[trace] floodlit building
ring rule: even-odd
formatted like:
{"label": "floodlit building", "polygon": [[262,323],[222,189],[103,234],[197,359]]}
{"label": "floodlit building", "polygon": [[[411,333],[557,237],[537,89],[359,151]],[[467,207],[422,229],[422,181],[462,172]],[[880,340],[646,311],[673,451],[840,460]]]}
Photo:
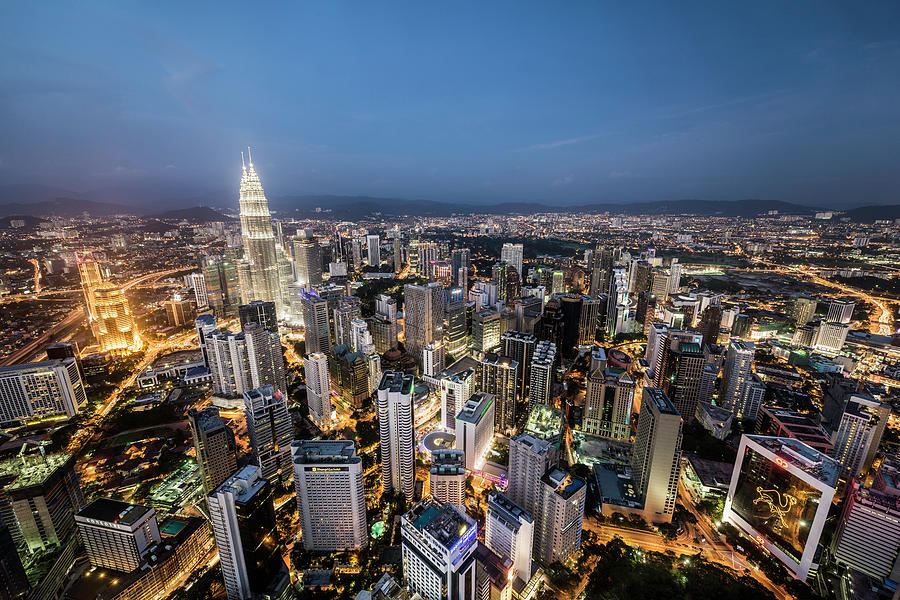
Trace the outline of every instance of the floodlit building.
{"label": "floodlit building", "polygon": [[330,427],[332,409],[328,358],[324,353],[316,352],[307,355],[304,361],[304,368],[307,392],[307,402],[310,413],[310,417],[322,430]]}
{"label": "floodlit building", "polygon": [[464,452],[465,462],[465,469],[474,470],[481,468],[482,459],[490,446],[494,431],[494,412],[496,408],[495,397],[491,394],[483,392],[477,392],[468,399],[461,410],[456,416],[455,430],[456,438],[456,447]]}
{"label": "floodlit building", "polygon": [[107,568],[122,572],[129,573],[139,567],[143,558],[150,548],[160,542],[160,533],[158,528],[155,509],[151,507],[128,503],[106,498],[99,498],[83,508],[74,516],[88,557],[93,566]]}
{"label": "floodlit building", "polygon": [[404,494],[407,499],[413,499],[415,486],[415,440],[413,395],[414,377],[400,372],[387,371],[383,375],[378,389],[376,406],[380,430],[382,466],[382,488],[384,493]]}
{"label": "floodlit building", "polygon": [[644,502],[644,513],[648,522],[671,522],[675,507],[681,463],[682,418],[664,392],[658,388],[644,388],[633,451],[632,464],[636,491]]}
{"label": "floodlit building", "polygon": [[58,416],[74,417],[88,401],[76,359],[66,358],[0,367],[0,423],[6,423]]}
{"label": "floodlit building", "polygon": [[436,500],[452,504],[464,510],[466,474],[466,460],[465,453],[461,450],[454,449],[452,450],[438,450],[432,453],[432,465],[429,472],[429,486],[431,496]]}
{"label": "floodlit building", "polygon": [[583,432],[591,434],[621,440],[629,440],[631,432],[631,415],[636,382],[628,372],[615,369],[607,369],[603,371],[596,369],[590,373],[587,381],[583,422]]}
{"label": "floodlit building", "polygon": [[532,568],[532,551],[534,539],[534,519],[530,513],[500,492],[491,491],[488,495],[485,519],[485,545],[500,556],[511,560],[513,564],[513,575],[526,583],[531,580]]}

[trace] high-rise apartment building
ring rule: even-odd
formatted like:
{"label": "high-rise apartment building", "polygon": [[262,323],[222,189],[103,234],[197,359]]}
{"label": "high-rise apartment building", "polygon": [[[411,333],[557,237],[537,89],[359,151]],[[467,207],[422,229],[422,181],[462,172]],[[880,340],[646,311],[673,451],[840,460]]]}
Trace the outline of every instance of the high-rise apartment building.
{"label": "high-rise apartment building", "polygon": [[644,499],[644,513],[650,522],[671,522],[676,503],[680,469],[682,433],[682,417],[661,388],[644,388],[633,451],[632,464],[635,487],[638,495]]}
{"label": "high-rise apartment building", "polygon": [[536,344],[534,352],[532,356],[527,397],[529,409],[536,404],[549,404],[552,396],[552,384],[555,376],[556,362],[556,345],[548,340],[542,340]]}
{"label": "high-rise apartment building", "polygon": [[303,545],[306,550],[332,552],[362,549],[367,543],[366,509],[361,458],[357,457],[355,443],[349,440],[298,440],[291,444],[290,449],[293,465],[297,504],[300,520]]}
{"label": "high-rise apartment building", "polygon": [[261,477],[259,467],[255,465],[247,465],[237,471],[210,494],[207,499],[212,527],[220,559],[220,563],[228,600],[246,600],[263,597],[273,600],[284,600],[290,596],[290,576],[282,557],[283,548],[278,542],[273,501],[273,489],[267,480]]}
{"label": "high-rise apartment building", "polygon": [[833,436],[833,446],[830,454],[842,467],[844,476],[848,478],[859,476],[870,468],[888,422],[891,410],[890,406],[864,394],[852,394],[844,405],[844,410]]}
{"label": "high-rise apartment building", "polygon": [[436,500],[452,504],[464,510],[466,479],[466,460],[465,453],[457,448],[449,450],[438,450],[432,453],[432,464],[429,471],[429,487],[431,496]]}
{"label": "high-rise apartment building", "polygon": [[240,333],[212,329],[209,322],[200,327],[201,338],[201,349],[205,348],[205,353],[213,380],[213,388],[216,393],[233,396],[241,396],[245,391],[271,384],[276,390],[285,391],[285,378],[284,363],[279,335],[268,331],[256,323],[247,324]]}
{"label": "high-rise apartment building", "polygon": [[237,459],[235,435],[233,431],[220,416],[218,408],[211,406],[203,409],[190,409],[187,414],[192,433],[197,463],[200,467],[204,489],[209,494],[229,477],[237,468]]}
{"label": "high-rise apartment building", "polygon": [[295,277],[295,281],[305,289],[322,284],[322,267],[321,246],[313,234],[307,230],[300,230],[293,241],[293,246]]}
{"label": "high-rise apartment building", "polygon": [[93,322],[93,331],[101,350],[105,352],[121,353],[134,352],[141,348],[142,342],[135,324],[123,289],[110,284],[103,284],[93,290],[96,318]]}
{"label": "high-rise apartment building", "polygon": [[722,379],[722,389],[719,396],[718,404],[731,411],[738,419],[744,419],[744,402],[748,386],[751,379],[755,353],[755,345],[751,342],[744,341],[739,339],[732,339],[727,350]]}
{"label": "high-rise apartment building", "polygon": [[812,321],[817,309],[817,302],[815,299],[803,296],[799,296],[794,300],[792,310],[792,315],[796,324],[799,326],[803,326]]}
{"label": "high-rise apartment building", "polygon": [[532,572],[532,554],[534,538],[534,520],[531,514],[502,493],[495,491],[489,491],[487,499],[487,509],[485,515],[485,545],[498,555],[513,561],[511,577],[515,577],[526,583],[530,581]]}
{"label": "high-rise apartment building", "polygon": [[605,370],[596,369],[591,372],[587,381],[583,427],[584,433],[620,440],[628,440],[631,433],[631,414],[636,383],[633,377],[626,371],[609,368]]}
{"label": "high-rise apartment building", "polygon": [[466,310],[467,306],[467,297],[462,287],[454,287],[447,290],[446,308],[444,330],[444,346],[450,363],[460,359],[466,354],[469,342]]}
{"label": "high-rise apartment building", "polygon": [[482,459],[489,447],[493,437],[495,419],[494,414],[496,409],[494,395],[483,392],[475,392],[465,403],[456,415],[455,424],[456,447],[464,452],[465,468],[471,470],[480,469],[482,465]]}
{"label": "high-rise apartment building", "polygon": [[72,418],[78,413],[87,401],[86,394],[76,358],[67,358],[0,367],[0,423],[6,423],[64,415]]}
{"label": "high-rise apartment building", "polygon": [[573,477],[567,471],[557,468],[551,468],[540,478],[540,508],[535,514],[534,557],[546,565],[565,561],[580,548],[587,485],[583,480]]}
{"label": "high-rise apartment building", "polygon": [[510,357],[519,364],[517,387],[517,401],[523,401],[528,398],[528,388],[530,384],[531,367],[537,343],[535,334],[512,330],[508,330],[501,335],[501,351],[503,355]]}
{"label": "high-rise apartment building", "polygon": [[500,346],[501,326],[501,315],[495,308],[487,308],[482,310],[475,312],[472,319],[472,346],[475,351],[483,353],[495,351]]}
{"label": "high-rise apartment building", "polygon": [[324,353],[318,352],[309,354],[305,357],[304,366],[307,394],[307,402],[310,413],[310,417],[320,429],[328,429],[330,425],[332,409],[328,357]]}
{"label": "high-rise apartment building", "polygon": [[377,352],[382,354],[397,347],[398,342],[397,311],[397,303],[392,297],[383,294],[376,297],[375,315],[372,321],[372,332],[373,340]]}
{"label": "high-rise apartment building", "polygon": [[268,204],[260,179],[250,159],[249,168],[242,165],[239,202],[240,210],[240,221],[244,254],[239,272],[246,274],[241,285],[242,297],[245,303],[257,300],[276,303],[279,314],[285,315],[287,311],[283,301],[277,251]]}
{"label": "high-rise apartment building", "polygon": [[421,367],[423,360],[423,349],[432,342],[441,342],[444,335],[443,329],[444,317],[444,295],[443,286],[435,281],[424,285],[418,285],[408,284],[404,286],[404,317],[406,337],[406,349]]}
{"label": "high-rise apartment building", "polygon": [[161,542],[156,516],[156,511],[153,507],[131,504],[108,498],[98,498],[80,510],[74,517],[88,557],[93,566],[128,573],[137,569],[150,549]]}
{"label": "high-rise apartment building", "polygon": [[520,278],[524,278],[523,267],[523,244],[504,243],[501,250],[501,261],[505,262],[515,268],[516,272]]}
{"label": "high-rise apartment building", "polygon": [[516,427],[517,413],[516,406],[518,395],[519,372],[520,366],[518,362],[507,356],[503,356],[493,353],[488,353],[480,360],[477,369],[476,389],[491,394],[496,398],[495,419],[495,430],[499,432],[507,432],[512,430]]}
{"label": "high-rise apartment building", "polygon": [[415,441],[413,395],[414,380],[413,376],[398,372],[387,371],[383,375],[377,393],[377,412],[380,430],[382,465],[382,488],[384,493],[402,494],[408,499],[413,499],[415,484]]}
{"label": "high-rise apartment building", "polygon": [[466,403],[475,391],[475,387],[477,378],[475,369],[470,368],[456,373],[445,375],[440,382],[441,404],[441,422],[443,426],[451,430],[456,427],[456,417]]}
{"label": "high-rise apartment building", "polygon": [[243,395],[247,428],[256,462],[260,468],[260,475],[273,483],[279,481],[283,484],[288,482],[292,474],[290,463],[290,445],[294,437],[293,423],[284,394],[269,384],[255,389],[245,391]]}
{"label": "high-rise apartment building", "polygon": [[552,467],[556,465],[557,450],[554,446],[552,441],[536,437],[530,434],[519,434],[510,439],[508,476],[509,482],[507,493],[510,499],[533,515],[540,509],[541,494],[540,479]]}
{"label": "high-rise apartment building", "polygon": [[843,300],[832,300],[829,305],[826,320],[828,322],[847,324],[851,323],[856,304],[854,302]]}
{"label": "high-rise apartment building", "polygon": [[420,594],[426,600],[473,600],[475,587],[475,562],[473,554],[477,545],[477,522],[456,506],[427,498],[415,505],[401,520],[403,574],[411,591]]}

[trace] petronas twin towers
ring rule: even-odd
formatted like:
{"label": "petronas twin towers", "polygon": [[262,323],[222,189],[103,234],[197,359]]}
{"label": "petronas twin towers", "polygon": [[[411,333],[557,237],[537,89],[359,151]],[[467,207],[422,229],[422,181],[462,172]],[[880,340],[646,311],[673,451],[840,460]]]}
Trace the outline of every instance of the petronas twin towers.
{"label": "petronas twin towers", "polygon": [[244,162],[242,152],[242,172],[239,201],[241,226],[244,256],[239,265],[238,272],[243,304],[258,300],[275,303],[279,316],[284,316],[286,307],[281,274],[284,265],[287,261],[282,252],[280,257],[273,230],[271,218],[266,197],[259,177],[256,172],[248,148],[249,167]]}

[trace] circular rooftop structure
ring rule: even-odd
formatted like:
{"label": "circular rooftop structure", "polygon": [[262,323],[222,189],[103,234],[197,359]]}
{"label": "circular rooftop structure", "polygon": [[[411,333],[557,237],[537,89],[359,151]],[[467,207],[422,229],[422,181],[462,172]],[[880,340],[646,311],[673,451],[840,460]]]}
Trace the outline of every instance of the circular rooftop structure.
{"label": "circular rooftop structure", "polygon": [[441,431],[433,431],[425,436],[422,442],[422,444],[428,452],[433,453],[436,451],[441,450],[453,449],[455,446],[455,435],[452,433]]}

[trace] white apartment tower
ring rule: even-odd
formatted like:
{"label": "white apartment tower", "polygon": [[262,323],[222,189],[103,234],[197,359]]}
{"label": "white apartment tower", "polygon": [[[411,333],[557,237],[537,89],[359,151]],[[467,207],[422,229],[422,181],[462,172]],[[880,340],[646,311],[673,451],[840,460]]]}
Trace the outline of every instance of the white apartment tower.
{"label": "white apartment tower", "polygon": [[413,395],[414,377],[400,372],[389,371],[384,373],[377,391],[377,411],[380,428],[382,463],[382,488],[384,493],[404,494],[407,499],[413,499],[415,484],[415,441]]}
{"label": "white apartment tower", "polygon": [[304,365],[307,393],[307,402],[311,418],[321,430],[330,428],[332,411],[330,385],[330,379],[327,356],[321,352],[308,354],[305,358]]}

